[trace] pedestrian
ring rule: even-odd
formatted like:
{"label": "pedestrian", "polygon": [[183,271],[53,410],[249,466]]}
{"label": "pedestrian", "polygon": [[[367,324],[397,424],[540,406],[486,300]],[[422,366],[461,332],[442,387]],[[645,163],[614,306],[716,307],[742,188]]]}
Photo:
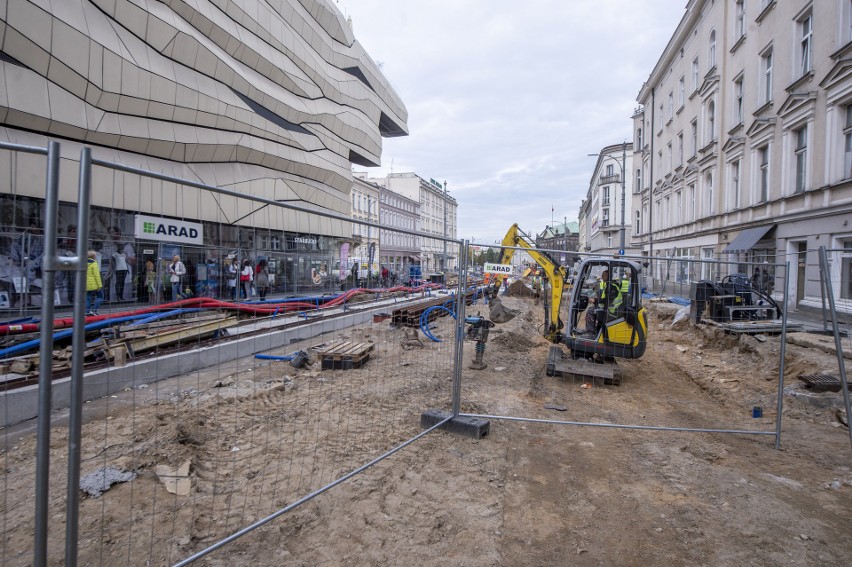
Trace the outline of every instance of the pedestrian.
{"label": "pedestrian", "polygon": [[227,281],[230,291],[231,300],[236,302],[237,296],[237,289],[240,271],[236,257],[228,260],[227,275],[228,273]]}
{"label": "pedestrian", "polygon": [[252,283],[254,278],[254,272],[249,259],[245,259],[242,265],[242,269],[240,275],[240,280],[243,296],[246,299],[250,299]]}
{"label": "pedestrian", "polygon": [[146,263],[146,268],[144,284],[144,288],[146,292],[148,300],[152,303],[157,303],[156,286],[157,280],[155,267],[152,261],[148,260]]}
{"label": "pedestrian", "polygon": [[86,311],[87,316],[92,316],[97,315],[104,298],[103,289],[103,285],[100,272],[100,268],[96,259],[96,254],[94,250],[87,251],[86,290]]}
{"label": "pedestrian", "polygon": [[172,301],[176,301],[182,297],[182,280],[187,272],[185,265],[181,261],[179,255],[174,255],[171,264],[169,265],[168,272],[170,276],[170,281],[172,289]]}
{"label": "pedestrian", "polygon": [[269,275],[267,261],[265,258],[261,258],[259,261],[255,271],[255,285],[261,301],[265,301],[266,296],[269,288]]}

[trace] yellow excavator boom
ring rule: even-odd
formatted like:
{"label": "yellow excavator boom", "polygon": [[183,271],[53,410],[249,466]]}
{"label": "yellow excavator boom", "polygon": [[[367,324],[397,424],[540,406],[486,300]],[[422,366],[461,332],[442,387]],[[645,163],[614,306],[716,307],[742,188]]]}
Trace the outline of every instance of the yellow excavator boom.
{"label": "yellow excavator boom", "polygon": [[[532,239],[519,228],[518,224],[513,224],[507,232],[502,241],[499,264],[510,264],[516,248],[523,248],[541,267],[548,282],[550,291],[550,300],[545,327],[544,336],[555,343],[561,339],[563,324],[560,319],[559,314],[565,280],[567,279],[567,270],[547,254],[537,249]],[[492,294],[496,294],[507,275],[503,274],[498,274],[492,276]]]}

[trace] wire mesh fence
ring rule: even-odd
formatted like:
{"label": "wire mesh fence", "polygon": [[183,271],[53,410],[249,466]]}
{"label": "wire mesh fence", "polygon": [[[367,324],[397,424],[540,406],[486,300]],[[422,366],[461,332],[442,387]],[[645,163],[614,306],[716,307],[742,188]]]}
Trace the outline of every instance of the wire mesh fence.
{"label": "wire mesh fence", "polygon": [[[285,549],[286,531],[273,520],[423,435],[419,417],[426,408],[450,409],[457,344],[455,306],[459,290],[384,271],[368,243],[379,235],[377,224],[295,210],[268,198],[252,197],[94,159],[90,173],[92,202],[89,223],[70,234],[76,203],[59,203],[56,226],[58,243],[78,237],[92,253],[84,268],[100,285],[91,290],[85,315],[84,376],[76,384],[69,361],[71,330],[54,336],[50,401],[55,408],[48,433],[32,436],[33,396],[39,389],[34,352],[45,338],[34,315],[32,299],[43,294],[37,285],[12,297],[7,313],[19,319],[4,325],[3,451],[2,564],[25,565],[46,561],[91,564],[173,564],[190,561],[228,543],[258,561],[270,562],[270,549]],[[57,326],[69,326],[76,316],[70,306],[81,284],[74,271],[57,272]],[[40,210],[41,222],[50,222],[35,191],[14,196],[17,209]],[[33,502],[43,492],[44,515],[34,511]],[[45,487],[33,481],[40,474],[48,478]],[[420,237],[406,230],[398,240]]]}
{"label": "wire mesh fence", "polygon": [[[514,259],[513,274],[498,297],[497,324],[491,329],[487,349],[517,354],[506,367],[477,370],[468,365],[462,366],[466,415],[530,421],[640,430],[681,430],[762,435],[779,438],[783,382],[783,337],[766,361],[766,350],[755,346],[765,335],[786,333],[786,265],[742,260],[698,260],[683,257],[654,267],[642,258],[607,258],[579,255],[579,260],[567,270],[569,280],[564,298],[550,298],[548,280],[561,251],[520,248]],[[667,360],[673,351],[695,358],[688,372],[672,363],[669,373],[649,372],[648,360]],[[544,339],[542,331],[554,303],[558,302],[560,336],[555,343]],[[749,382],[732,378],[729,370],[740,367],[743,374],[760,378]],[[494,382],[487,391],[475,386],[484,371]],[[537,293],[534,279],[537,273],[545,274],[544,290]],[[517,400],[532,401],[519,414]],[[647,403],[661,398],[668,401],[663,405]],[[664,408],[654,415],[647,408]]]}

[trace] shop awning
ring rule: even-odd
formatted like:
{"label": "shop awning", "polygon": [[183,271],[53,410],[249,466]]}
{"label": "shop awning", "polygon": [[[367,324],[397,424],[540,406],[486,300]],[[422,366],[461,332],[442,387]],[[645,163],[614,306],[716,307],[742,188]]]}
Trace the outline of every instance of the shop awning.
{"label": "shop awning", "polygon": [[769,231],[773,229],[775,224],[747,229],[739,233],[737,237],[721,252],[725,254],[731,254],[747,252],[753,248],[755,244],[763,238]]}

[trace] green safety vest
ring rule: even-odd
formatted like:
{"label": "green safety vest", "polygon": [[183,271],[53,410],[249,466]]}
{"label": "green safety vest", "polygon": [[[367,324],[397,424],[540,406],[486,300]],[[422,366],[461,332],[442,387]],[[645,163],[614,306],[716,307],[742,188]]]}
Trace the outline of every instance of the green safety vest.
{"label": "green safety vest", "polygon": [[[611,303],[608,309],[610,314],[614,314],[617,308],[621,305],[622,301],[622,289],[616,284],[612,283],[612,289],[618,291],[618,293]],[[600,299],[605,301],[606,297],[606,290],[607,286],[610,282],[608,281],[606,282],[602,280],[599,285],[600,285]]]}

